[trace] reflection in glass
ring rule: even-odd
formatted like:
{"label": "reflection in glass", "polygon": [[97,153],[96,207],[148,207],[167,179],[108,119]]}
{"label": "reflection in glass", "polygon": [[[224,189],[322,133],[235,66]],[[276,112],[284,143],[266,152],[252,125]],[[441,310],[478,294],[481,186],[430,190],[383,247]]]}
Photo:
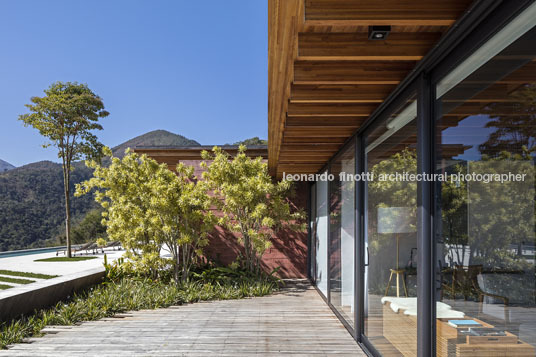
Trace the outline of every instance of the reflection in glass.
{"label": "reflection in glass", "polygon": [[314,183],[311,185],[310,194],[311,199],[310,206],[310,242],[309,246],[310,248],[309,255],[312,259],[310,261],[310,268],[309,275],[314,281],[316,278],[316,250],[315,252],[316,246],[316,186]]}
{"label": "reflection in glass", "polygon": [[392,356],[417,356],[417,341],[416,248],[417,244],[416,225],[417,182],[384,179],[389,175],[416,174],[417,168],[416,137],[416,102],[413,96],[406,104],[381,125],[367,135],[365,149],[367,170],[374,175],[374,180],[367,182],[366,191],[365,276],[365,334],[369,340],[380,353]]}
{"label": "reflection in glass", "polygon": [[354,263],[355,241],[355,182],[346,175],[355,175],[355,145],[351,145],[335,158],[331,165],[331,173],[335,178],[330,183],[330,255],[329,259],[330,277],[330,302],[352,326],[354,319],[354,275],[355,267]]}
{"label": "reflection in glass", "polygon": [[328,243],[328,206],[327,202],[328,190],[328,182],[320,180],[316,184],[316,217],[315,215],[316,225],[315,249],[316,255],[316,284],[319,290],[327,297],[328,267],[328,255],[327,251]]}
{"label": "reflection in glass", "polygon": [[[478,355],[534,356],[536,343],[535,208],[536,108],[536,47],[536,30],[529,27],[525,21],[515,20],[492,40],[491,44],[500,42],[501,46],[490,46],[500,49],[492,56],[482,57],[480,62],[466,61],[452,72],[464,75],[448,75],[448,81],[439,82],[437,106],[441,110],[437,119],[436,148],[436,169],[438,173],[449,173],[451,179],[436,184],[436,234],[439,281],[438,302],[461,315],[460,319],[477,323],[477,329],[449,324],[450,316],[438,314],[437,329],[437,356],[456,356],[471,352]],[[536,14],[534,5],[528,16],[533,20]],[[509,178],[504,183],[496,178]],[[471,70],[463,70],[464,65]]]}

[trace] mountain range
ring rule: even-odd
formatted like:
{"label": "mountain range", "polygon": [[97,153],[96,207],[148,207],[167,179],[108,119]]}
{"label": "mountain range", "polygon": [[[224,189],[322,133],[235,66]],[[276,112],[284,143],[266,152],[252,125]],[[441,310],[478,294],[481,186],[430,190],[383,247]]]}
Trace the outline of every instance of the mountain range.
{"label": "mountain range", "polygon": [[16,167],[14,166],[9,163],[5,161],[0,159],[0,173],[10,170],[14,168]]}
{"label": "mountain range", "polygon": [[[64,209],[62,168],[60,164],[49,161],[42,161],[33,163],[16,168],[4,161],[0,160],[0,251],[41,247],[49,245],[56,245],[60,243],[59,238],[63,235],[65,214]],[[155,130],[134,138],[112,148],[114,156],[122,157],[127,147],[148,146],[201,146],[197,141],[163,130]],[[72,199],[72,208],[73,226],[81,221],[88,212],[98,207],[91,194]],[[71,183],[73,193],[75,184],[88,179],[92,176],[92,171],[86,167],[83,162],[76,162],[74,166]],[[5,167],[7,171],[1,169]]]}

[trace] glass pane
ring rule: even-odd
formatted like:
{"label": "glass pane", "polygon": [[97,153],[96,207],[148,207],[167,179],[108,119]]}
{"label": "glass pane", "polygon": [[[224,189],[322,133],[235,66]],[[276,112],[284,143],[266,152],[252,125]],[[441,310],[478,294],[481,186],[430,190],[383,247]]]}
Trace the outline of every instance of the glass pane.
{"label": "glass pane", "polygon": [[[436,105],[441,109],[437,120],[436,147],[436,172],[447,175],[447,180],[436,183],[436,234],[439,280],[437,311],[437,356],[481,355],[508,356],[534,356],[536,343],[535,210],[536,106],[536,29],[530,29],[525,21],[516,19],[487,44],[485,48],[499,48],[492,56],[474,57],[464,62],[448,76],[448,86],[443,79]],[[536,14],[534,5],[530,17],[533,25]],[[519,18],[527,18],[526,12]]]}
{"label": "glass pane", "polygon": [[316,186],[314,183],[311,185],[311,189],[310,196],[311,200],[310,204],[311,210],[310,215],[311,213],[310,222],[310,250],[309,254],[310,258],[310,268],[309,275],[313,281],[316,277],[315,273],[316,269],[316,254],[315,250],[316,246]]}
{"label": "glass pane", "polygon": [[327,219],[328,213],[327,197],[328,193],[328,182],[320,180],[316,184],[316,240],[315,244],[316,258],[316,284],[320,291],[327,297],[328,265],[327,255],[328,239],[328,223]]}
{"label": "glass pane", "polygon": [[331,165],[331,173],[335,178],[330,183],[331,187],[330,192],[330,255],[329,259],[330,277],[330,295],[331,303],[352,326],[354,319],[354,275],[355,267],[354,263],[355,241],[355,183],[353,179],[355,172],[355,145],[351,145],[335,158]]}
{"label": "glass pane", "polygon": [[368,173],[375,175],[366,184],[366,196],[365,275],[365,334],[369,340],[380,353],[391,356],[416,356],[417,340],[416,248],[417,244],[416,221],[417,183],[406,176],[417,173],[416,135],[416,104],[415,97],[411,97],[405,105],[366,137],[366,164]]}

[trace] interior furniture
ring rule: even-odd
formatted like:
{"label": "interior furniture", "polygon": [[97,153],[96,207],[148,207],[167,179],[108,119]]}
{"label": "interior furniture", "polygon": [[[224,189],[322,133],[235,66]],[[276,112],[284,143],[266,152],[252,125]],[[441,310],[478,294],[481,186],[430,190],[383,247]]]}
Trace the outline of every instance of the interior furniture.
{"label": "interior furniture", "polygon": [[[437,341],[436,350],[439,357],[486,357],[490,356],[517,357],[534,357],[536,352],[535,347],[519,339],[516,335],[506,331],[506,336],[468,336],[462,333],[462,329],[453,327],[448,324],[448,320],[470,319],[478,322],[484,327],[494,328],[494,326],[478,319],[467,316],[461,311],[453,310],[449,305],[437,301],[436,310]],[[417,298],[412,297],[408,298],[384,297],[380,300],[383,305],[383,336],[404,356],[417,356]]]}
{"label": "interior furniture", "polygon": [[379,234],[394,234],[396,241],[396,267],[390,269],[390,277],[386,289],[385,295],[387,296],[389,291],[393,276],[394,274],[396,277],[396,296],[400,297],[400,280],[402,280],[406,298],[408,296],[406,283],[404,277],[404,269],[399,266],[399,254],[400,246],[399,244],[400,234],[408,233],[412,233],[416,231],[414,210],[410,207],[378,207],[378,225],[377,230]]}

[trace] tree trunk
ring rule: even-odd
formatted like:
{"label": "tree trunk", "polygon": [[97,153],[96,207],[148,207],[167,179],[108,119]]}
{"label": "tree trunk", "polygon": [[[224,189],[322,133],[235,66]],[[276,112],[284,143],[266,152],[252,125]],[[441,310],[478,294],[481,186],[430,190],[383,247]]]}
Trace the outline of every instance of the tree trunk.
{"label": "tree trunk", "polygon": [[179,257],[177,256],[174,263],[174,280],[177,285],[179,281]]}
{"label": "tree trunk", "polygon": [[66,231],[66,236],[67,254],[68,258],[72,258],[71,248],[71,244],[70,233],[71,229],[70,218],[70,192],[69,185],[70,177],[69,168],[63,165],[64,177],[64,191],[65,195],[66,225],[65,224]]}

